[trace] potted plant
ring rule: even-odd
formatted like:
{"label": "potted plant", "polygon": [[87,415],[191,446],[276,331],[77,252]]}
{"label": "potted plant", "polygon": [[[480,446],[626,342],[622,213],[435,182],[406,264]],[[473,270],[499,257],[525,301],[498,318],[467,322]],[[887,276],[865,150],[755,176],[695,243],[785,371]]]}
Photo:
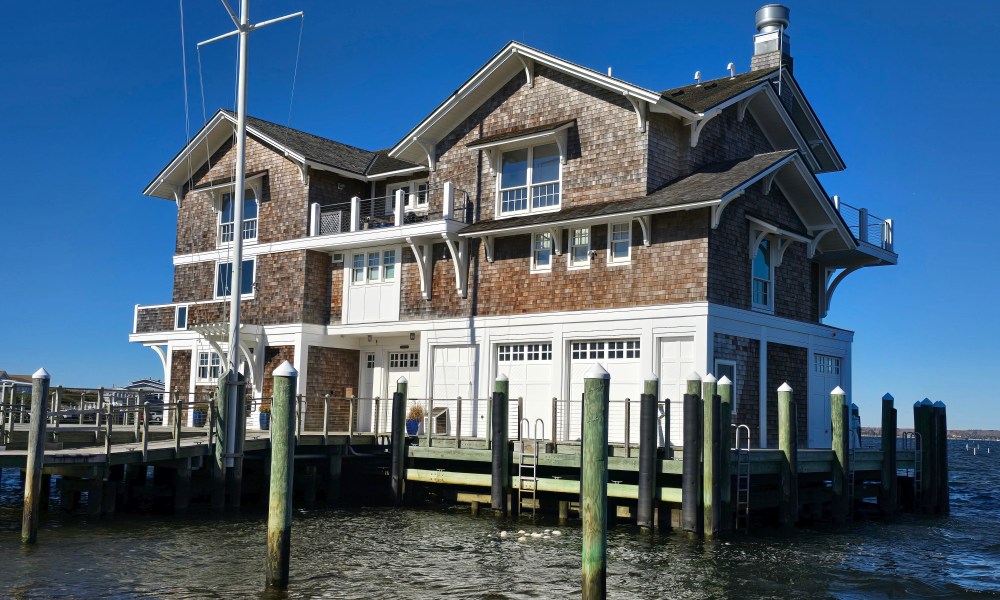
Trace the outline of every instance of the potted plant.
{"label": "potted plant", "polygon": [[209,407],[208,403],[197,403],[194,405],[193,420],[194,427],[202,427],[205,425],[208,413]]}
{"label": "potted plant", "polygon": [[259,424],[261,430],[269,430],[271,408],[271,404],[263,404],[259,411]]}
{"label": "potted plant", "polygon": [[415,435],[418,433],[420,424],[423,420],[425,416],[425,410],[422,404],[412,403],[409,408],[406,417],[406,433],[409,435]]}

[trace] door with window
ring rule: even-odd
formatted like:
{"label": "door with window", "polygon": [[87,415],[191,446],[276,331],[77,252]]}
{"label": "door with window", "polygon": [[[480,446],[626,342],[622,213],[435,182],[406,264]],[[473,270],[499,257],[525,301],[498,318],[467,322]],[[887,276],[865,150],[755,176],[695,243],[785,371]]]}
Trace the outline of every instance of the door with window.
{"label": "door with window", "polygon": [[417,217],[419,214],[426,213],[428,206],[428,183],[425,179],[424,181],[408,182],[397,184],[391,184],[387,186],[386,200],[387,204],[386,209],[387,213],[395,210],[395,198],[396,192],[401,190],[404,195],[404,211],[409,214],[404,214],[404,223]]}
{"label": "door with window", "polygon": [[814,353],[809,386],[810,390],[807,422],[808,426],[808,446],[812,448],[829,448],[831,443],[831,417],[830,392],[835,388],[842,385],[841,370],[842,357]]}

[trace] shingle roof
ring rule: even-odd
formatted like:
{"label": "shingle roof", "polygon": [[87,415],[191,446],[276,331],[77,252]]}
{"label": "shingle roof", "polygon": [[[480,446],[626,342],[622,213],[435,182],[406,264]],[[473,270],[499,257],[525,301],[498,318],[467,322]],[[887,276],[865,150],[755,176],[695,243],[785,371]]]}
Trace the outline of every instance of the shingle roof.
{"label": "shingle roof", "polygon": [[688,176],[680,178],[645,196],[605,203],[570,208],[556,213],[544,213],[504,219],[485,221],[471,225],[462,230],[462,235],[485,234],[496,231],[535,225],[548,225],[582,219],[663,208],[677,207],[702,203],[720,199],[746,182],[796,152],[796,150],[784,150],[761,154],[742,159],[711,164]]}
{"label": "shingle roof", "polygon": [[511,128],[495,134],[483,137],[466,144],[470,148],[514,138],[552,131],[574,123],[576,119],[571,119],[530,127],[519,127]]}
{"label": "shingle roof", "polygon": [[365,174],[370,176],[375,175],[419,167],[423,167],[423,165],[418,165],[402,160],[394,158],[388,156],[388,149],[374,152],[375,156]]}
{"label": "shingle roof", "polygon": [[758,85],[769,78],[777,72],[777,68],[759,70],[740,74],[732,78],[727,77],[703,82],[699,85],[695,84],[666,90],[661,93],[665,99],[694,112],[701,113],[725,101]]}

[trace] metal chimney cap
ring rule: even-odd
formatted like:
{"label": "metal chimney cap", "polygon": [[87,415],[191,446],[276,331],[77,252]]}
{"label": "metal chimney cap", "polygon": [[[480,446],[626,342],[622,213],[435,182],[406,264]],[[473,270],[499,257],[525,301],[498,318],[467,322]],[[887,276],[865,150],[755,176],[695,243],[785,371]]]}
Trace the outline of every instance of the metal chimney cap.
{"label": "metal chimney cap", "polygon": [[755,22],[758,32],[763,33],[767,33],[789,28],[789,21],[790,9],[780,4],[768,4],[757,10],[755,14]]}

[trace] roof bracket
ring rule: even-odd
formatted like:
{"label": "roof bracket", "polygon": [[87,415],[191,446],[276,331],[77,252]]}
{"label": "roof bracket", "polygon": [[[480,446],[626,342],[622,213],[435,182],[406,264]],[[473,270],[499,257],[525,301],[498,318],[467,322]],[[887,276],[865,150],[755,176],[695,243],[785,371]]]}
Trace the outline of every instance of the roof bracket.
{"label": "roof bracket", "polygon": [[720,223],[722,213],[729,203],[743,195],[745,190],[741,189],[735,193],[722,198],[719,204],[711,207],[711,229],[717,229]]}
{"label": "roof bracket", "polygon": [[405,241],[409,246],[415,257],[419,273],[421,292],[424,299],[431,300],[431,288],[433,268],[432,243],[420,238],[405,237]]}
{"label": "roof bracket", "polygon": [[642,216],[635,217],[635,220],[639,222],[643,237],[643,245],[646,247],[650,247],[651,243],[651,238],[650,234],[651,230],[650,223],[651,215],[644,215]]}
{"label": "roof bracket", "polygon": [[301,162],[303,163],[297,165],[300,171],[300,177],[303,184],[307,187],[309,186],[309,166],[305,162]]}
{"label": "roof bracket", "polygon": [[170,185],[170,188],[174,197],[174,200],[179,211],[182,207],[183,203],[183,191],[182,186]]}
{"label": "roof bracket", "polygon": [[[862,267],[860,265],[846,268],[839,272],[835,278],[827,285],[824,294],[824,300],[822,304],[822,317],[826,317],[829,311],[833,294],[839,284],[849,275]],[[827,269],[827,279],[833,274],[833,269]]]}
{"label": "roof bracket", "polygon": [[749,259],[751,262],[755,259],[759,246],[771,232],[764,230],[757,229],[751,226],[749,252]]}
{"label": "roof bracket", "polygon": [[563,254],[562,241],[562,228],[549,228],[548,231],[552,245],[552,249],[557,256],[561,256]]}
{"label": "roof bracket", "polygon": [[637,119],[638,132],[645,132],[647,127],[648,107],[648,103],[625,92],[625,97],[632,105],[635,111]]}
{"label": "roof bracket", "polygon": [[490,263],[493,263],[495,258],[494,255],[494,244],[495,238],[492,236],[486,236],[482,238],[487,261]]}
{"label": "roof bracket", "polygon": [[707,123],[721,112],[720,110],[716,109],[703,115],[697,120],[687,122],[691,129],[690,136],[690,144],[692,148],[697,146],[701,132]]}
{"label": "roof bracket", "polygon": [[442,236],[447,245],[454,263],[456,280],[456,290],[460,293],[462,298],[467,298],[468,252],[468,239],[459,239],[453,234],[444,233]]}
{"label": "roof bracket", "polygon": [[739,101],[737,105],[737,119],[740,124],[744,121],[746,112],[750,102],[754,98],[751,96]]}
{"label": "roof bracket", "polygon": [[513,48],[512,52],[521,62],[525,71],[526,77],[526,82],[529,88],[534,88],[534,61],[531,59],[524,56],[517,51],[517,48]]}
{"label": "roof bracket", "polygon": [[763,194],[766,196],[770,194],[775,177],[778,171],[779,170],[775,169],[768,173],[763,179]]}
{"label": "roof bracket", "polygon": [[414,138],[414,142],[418,144],[424,152],[427,159],[428,167],[432,172],[436,170],[436,143],[426,140],[418,138]]}
{"label": "roof bracket", "polygon": [[777,239],[777,257],[775,261],[774,267],[777,268],[781,266],[785,252],[792,244],[793,240],[789,238],[782,237]]}
{"label": "roof bracket", "polygon": [[828,227],[815,232],[813,239],[807,244],[807,254],[808,258],[812,259],[816,252],[820,240],[828,233],[835,230],[835,227]]}

